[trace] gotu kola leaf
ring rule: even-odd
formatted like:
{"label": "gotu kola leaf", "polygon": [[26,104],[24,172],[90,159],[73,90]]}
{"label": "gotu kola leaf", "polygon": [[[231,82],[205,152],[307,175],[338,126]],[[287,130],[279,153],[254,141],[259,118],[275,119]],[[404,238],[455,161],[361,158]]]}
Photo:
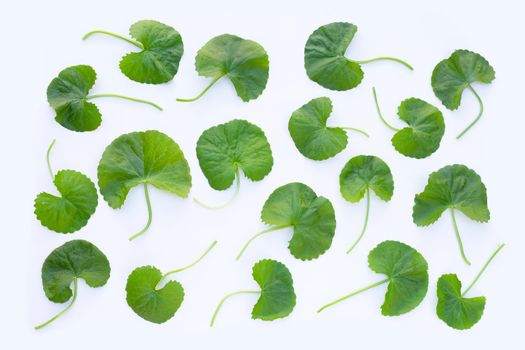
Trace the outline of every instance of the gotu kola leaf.
{"label": "gotu kola leaf", "polygon": [[409,98],[402,101],[398,108],[398,114],[401,120],[405,122],[408,126],[402,129],[395,128],[386,121],[382,115],[377,99],[375,88],[373,88],[374,101],[375,101],[377,112],[381,120],[387,127],[396,132],[391,141],[395,149],[400,153],[408,157],[417,158],[425,158],[431,155],[439,148],[441,140],[445,131],[445,125],[443,116],[439,109],[423,100],[416,98]]}
{"label": "gotu kola leaf", "polygon": [[[110,265],[108,260],[104,254],[93,244],[84,240],[72,240],[55,249],[51,253],[45,260],[42,267],[42,281],[45,294],[50,301],[57,303],[64,303],[71,299],[71,302],[59,313],[48,321],[34,328],[39,329],[44,327],[58,318],[71,308],[75,301],[77,296],[78,282],[79,278],[84,280],[88,286],[95,288],[105,285],[110,276]],[[73,282],[73,289],[70,287]]]}
{"label": "gotu kola leaf", "polygon": [[264,204],[261,214],[261,218],[264,223],[275,226],[258,233],[251,237],[241,250],[237,257],[239,259],[252,241],[256,238],[264,234],[281,229],[293,227],[293,234],[288,247],[292,255],[301,260],[309,260],[317,258],[330,248],[335,231],[336,223],[334,208],[327,198],[318,195],[307,185],[300,183],[289,183],[274,190]]}
{"label": "gotu kola leaf", "polygon": [[277,261],[269,259],[264,259],[253,265],[252,272],[253,279],[259,284],[260,290],[242,290],[231,293],[222,298],[217,307],[211,320],[210,326],[213,326],[217,315],[220,309],[226,300],[232,296],[240,294],[258,294],[259,298],[252,310],[252,318],[266,321],[270,321],[288,316],[292,312],[296,302],[296,297],[293,286],[293,282],[291,274],[285,265]]}
{"label": "gotu kola leaf", "polygon": [[178,281],[171,280],[162,285],[164,281],[169,275],[183,271],[195,265],[203,259],[216,244],[215,240],[210,247],[194,262],[182,268],[172,270],[164,274],[159,270],[153,266],[144,266],[134,269],[128,278],[126,286],[126,300],[131,309],[142,318],[148,321],[159,324],[163,323],[172,318],[179,308],[184,299],[184,289]]}
{"label": "gotu kola leaf", "polygon": [[332,157],[336,155],[346,148],[348,141],[347,135],[345,130],[351,130],[359,132],[368,137],[367,133],[361,130],[350,127],[327,127],[327,120],[332,112],[332,101],[327,97],[322,97],[313,99],[292,113],[288,126],[289,131],[296,147],[302,155],[313,160],[324,160]]}
{"label": "gotu kola leaf", "polygon": [[358,61],[347,58],[345,54],[357,30],[357,26],[353,24],[345,22],[334,22],[320,27],[313,32],[309,37],[306,43],[304,51],[304,62],[306,71],[309,78],[327,89],[340,91],[352,89],[361,83],[364,74],[360,65],[376,61],[385,60],[395,61],[402,64],[411,70],[414,70],[409,64],[399,59],[390,57],[379,57],[371,59]]}
{"label": "gotu kola leaf", "polygon": [[236,179],[235,193],[226,203],[218,206],[209,206],[195,199],[197,203],[210,209],[216,209],[224,207],[233,201],[238,193],[240,186],[240,170],[242,170],[245,176],[252,181],[259,181],[269,174],[273,165],[273,159],[270,145],[262,129],[246,120],[233,120],[226,123],[211,127],[203,132],[197,142],[196,152],[199,164],[211,187],[217,190],[224,190],[230,187]]}
{"label": "gotu kola leaf", "polygon": [[60,195],[59,197],[45,192],[39,194],[34,201],[35,215],[42,225],[56,232],[63,233],[71,233],[79,230],[86,225],[89,219],[96,209],[98,202],[98,195],[94,184],[86,175],[74,170],[61,170],[55,176],[52,170],[49,159],[50,153],[55,141],[53,140],[47,151],[47,159],[48,169],[52,179]]}
{"label": "gotu kola leaf", "polygon": [[381,199],[389,202],[393,194],[394,186],[393,176],[389,167],[383,160],[375,156],[370,156],[362,155],[354,157],[348,161],[342,170],[339,177],[340,191],[343,197],[351,203],[356,203],[363,199],[366,193],[366,207],[365,220],[360,234],[354,243],[347,251],[348,254],[355,248],[362,238],[367,228],[370,206],[370,192],[372,191]]}
{"label": "gotu kola leaf", "polygon": [[487,204],[487,199],[486,188],[478,174],[473,170],[463,165],[456,164],[443,167],[429,176],[428,182],[423,192],[416,195],[412,214],[414,223],[418,226],[426,226],[436,222],[447,208],[450,211],[461,255],[464,261],[469,265],[471,265],[465,254],[456,221],[455,214],[455,209],[461,212],[471,219],[480,222],[487,222],[490,218],[490,213]]}
{"label": "gotu kola leaf", "polygon": [[385,295],[384,303],[381,307],[381,311],[384,316],[397,316],[409,312],[419,305],[426,295],[428,288],[428,264],[422,255],[413,248],[403,243],[395,241],[384,241],[371,250],[368,256],[368,261],[370,269],[377,273],[385,274],[387,278],[349,294],[330,303],[320,308],[318,312],[360,293],[383,284],[388,283],[387,291]]}
{"label": "gotu kola leaf", "polygon": [[234,35],[224,34],[213,38],[209,41],[198,51],[195,61],[195,68],[200,76],[208,77],[213,79],[207,87],[199,94],[195,98],[187,99],[178,98],[177,101],[182,102],[192,102],[201,98],[217,81],[223,77],[228,77],[232,83],[238,96],[245,102],[254,99],[261,95],[266,86],[269,74],[269,61],[268,56],[264,48],[255,41],[244,39]]}
{"label": "gotu kola leaf", "polygon": [[156,21],[150,20],[141,20],[131,25],[129,32],[135,40],[110,32],[102,30],[95,30],[88,33],[83,37],[83,41],[94,34],[106,34],[124,40],[142,51],[128,53],[121,60],[119,66],[122,73],[132,80],[137,82],[151,84],[160,84],[168,82],[172,80],[177,72],[179,67],[179,63],[184,51],[182,39],[179,33],[172,27]]}
{"label": "gotu kola leaf", "polygon": [[445,107],[451,110],[457,109],[461,103],[461,98],[464,90],[468,88],[474,95],[479,103],[480,109],[477,117],[455,138],[460,139],[468,130],[474,126],[481,117],[483,113],[483,103],[480,97],[471,85],[476,82],[490,84],[495,78],[495,72],[493,68],[486,59],[477,53],[466,50],[455,50],[450,57],[439,62],[434,69],[432,73],[431,82],[434,93],[441,101]]}
{"label": "gotu kola leaf", "polygon": [[60,72],[58,76],[52,80],[47,89],[47,99],[49,104],[56,112],[55,120],[64,127],[70,130],[79,132],[92,131],[98,128],[102,122],[101,114],[95,104],[89,101],[95,98],[106,97],[112,97],[130,100],[136,102],[148,104],[162,111],[161,107],[152,102],[135,98],[116,94],[100,94],[88,95],[94,85],[96,78],[96,72],[91,66],[85,65],[78,65],[66,68]]}
{"label": "gotu kola leaf", "polygon": [[464,292],[461,292],[461,283],[456,274],[447,274],[440,276],[437,285],[437,291],[438,303],[436,308],[437,316],[449,326],[456,329],[461,330],[469,329],[480,320],[483,314],[486,302],[485,296],[465,298],[465,294],[474,286],[497,253],[503,248],[504,244],[501,244],[491,256],[482,268],[471,284],[466,288]]}
{"label": "gotu kola leaf", "polygon": [[179,146],[168,136],[158,131],[151,130],[142,132],[134,132],[122,135],[116,139],[105,149],[98,166],[98,182],[101,193],[109,206],[115,209],[119,208],[123,205],[128,193],[134,187],[143,184],[148,211],[148,222],[142,230],[129,238],[131,240],[145,233],[151,224],[152,212],[148,190],[148,184],[157,188],[174,194],[183,198],[187,198],[191,185],[190,168]]}

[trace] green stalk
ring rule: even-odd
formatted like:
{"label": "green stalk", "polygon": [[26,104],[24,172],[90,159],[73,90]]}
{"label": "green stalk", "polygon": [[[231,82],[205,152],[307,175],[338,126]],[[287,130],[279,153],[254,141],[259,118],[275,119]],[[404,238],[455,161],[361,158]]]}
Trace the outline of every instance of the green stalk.
{"label": "green stalk", "polygon": [[334,305],[349,298],[365,291],[373,288],[388,282],[391,280],[388,278],[381,281],[375,283],[363,288],[344,296],[329,303],[319,308],[317,312],[319,313],[325,309]]}
{"label": "green stalk", "polygon": [[46,326],[51,323],[69,310],[72,306],[76,300],[77,296],[78,285],[77,278],[73,278],[73,296],[70,304],[69,304],[61,311],[56,315],[49,320],[44,323],[33,328],[36,330],[38,330]]}
{"label": "green stalk", "polygon": [[95,98],[106,97],[110,97],[124,99],[136,102],[150,105],[161,111],[164,110],[160,106],[150,101],[145,100],[116,94],[94,94],[96,95],[91,95],[86,97],[86,101]]}
{"label": "green stalk", "polygon": [[237,196],[239,192],[240,188],[240,178],[239,169],[237,166],[236,173],[236,184],[235,189],[232,195],[229,199],[229,200],[224,203],[220,205],[216,205],[216,206],[206,204],[194,197],[193,200],[199,205],[207,209],[214,210],[221,209],[227,206],[233,202]]}
{"label": "green stalk", "polygon": [[476,118],[456,137],[456,139],[460,139],[464,134],[476,124],[481,117],[483,113],[484,109],[483,103],[480,97],[470,84],[467,86],[474,95],[478,101],[480,108],[479,112]]}
{"label": "green stalk", "polygon": [[354,131],[362,134],[367,137],[370,137],[368,133],[360,129],[355,128],[351,127],[340,127],[340,128],[345,130]]}
{"label": "green stalk", "polygon": [[149,196],[148,190],[147,183],[144,183],[144,189],[145,197],[147,205],[148,213],[148,220],[146,226],[140,231],[134,235],[127,240],[131,241],[145,233],[149,228],[151,224],[152,220],[152,209]]}
{"label": "green stalk", "polygon": [[362,238],[366,230],[368,222],[370,206],[370,190],[371,189],[367,188],[366,193],[366,209],[364,225],[363,224],[362,230],[356,241],[353,244],[347,251],[346,253],[348,254],[355,248]]}
{"label": "green stalk", "polygon": [[249,239],[243,247],[239,253],[236,258],[236,260],[239,260],[251,242],[258,237],[264,234],[278,230],[286,228],[291,227],[291,225],[278,225],[280,226],[275,226],[268,229],[262,231],[256,234]]}
{"label": "green stalk", "polygon": [[394,127],[387,122],[383,116],[380,109],[378,101],[375,87],[372,88],[373,92],[374,100],[376,108],[378,115],[383,123],[385,125],[392,130],[396,132],[400,130],[400,129]]}
{"label": "green stalk", "polygon": [[207,87],[199,94],[193,98],[185,99],[181,98],[177,98],[176,101],[179,102],[192,102],[196,101],[202,97],[218,80],[224,76],[224,74],[213,79]]}
{"label": "green stalk", "polygon": [[226,300],[232,296],[240,294],[259,294],[262,292],[258,291],[246,290],[242,290],[240,291],[232,292],[221,299],[213,315],[210,323],[210,327],[213,327],[215,320],[216,317],[219,311]]}
{"label": "green stalk", "polygon": [[113,36],[113,37],[121,39],[137,47],[143,51],[144,47],[141,43],[131,39],[112,32],[101,30],[94,30],[90,32],[89,32],[82,37],[82,40],[85,40],[94,34],[103,34]]}
{"label": "green stalk", "polygon": [[466,294],[475,284],[479,279],[490,263],[498,253],[505,245],[506,244],[501,244],[494,252],[487,261],[477,275],[470,285],[468,286],[462,294],[462,297],[466,295]]}
{"label": "green stalk", "polygon": [[454,208],[450,208],[450,211],[452,218],[454,228],[460,251],[462,257],[466,264],[470,266],[471,264],[469,260],[467,258],[465,254],[462,242],[457,224],[455,216]]}
{"label": "green stalk", "polygon": [[410,64],[402,60],[397,58],[391,57],[381,56],[383,57],[378,57],[370,59],[364,60],[349,60],[355,63],[361,64],[365,64],[378,61],[385,60],[394,61],[403,65],[409,69],[409,70],[413,71],[414,69]]}
{"label": "green stalk", "polygon": [[51,177],[52,181],[54,180],[54,173],[52,170],[51,164],[50,161],[50,154],[53,147],[56,141],[54,138],[48,148],[46,155],[46,159],[48,171]]}

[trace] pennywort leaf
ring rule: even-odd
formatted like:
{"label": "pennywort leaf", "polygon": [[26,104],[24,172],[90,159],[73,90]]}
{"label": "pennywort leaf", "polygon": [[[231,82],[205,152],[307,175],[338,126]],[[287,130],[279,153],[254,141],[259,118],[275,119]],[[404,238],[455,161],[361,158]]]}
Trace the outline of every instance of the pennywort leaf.
{"label": "pennywort leaf", "polygon": [[360,293],[383,284],[388,283],[387,291],[385,295],[384,303],[381,307],[381,311],[384,316],[397,316],[409,312],[419,305],[426,295],[428,288],[428,264],[422,255],[413,248],[403,243],[395,241],[384,241],[371,250],[368,256],[368,261],[370,269],[377,273],[384,274],[387,278],[379,281],[342,297],[321,307],[318,312]]}
{"label": "pennywort leaf", "polygon": [[236,179],[235,192],[227,203],[217,206],[209,206],[195,199],[196,202],[210,209],[222,208],[231,203],[239,191],[241,170],[247,178],[253,181],[260,181],[269,174],[273,166],[272,151],[263,130],[245,120],[235,120],[206,129],[197,140],[196,152],[199,164],[211,187],[217,190],[227,190]]}
{"label": "pennywort leaf", "polygon": [[243,290],[234,292],[227,295],[221,299],[211,319],[210,326],[213,326],[218,313],[225,301],[232,296],[240,294],[258,294],[259,298],[252,310],[252,319],[260,319],[266,321],[270,321],[288,316],[292,312],[296,302],[296,297],[293,286],[293,282],[291,274],[285,265],[277,261],[269,259],[264,259],[253,265],[252,272],[253,279],[259,284],[260,290]]}
{"label": "pennywort leaf", "polygon": [[86,225],[89,219],[95,211],[98,203],[98,195],[94,184],[86,175],[74,170],[60,170],[55,176],[52,170],[50,162],[50,153],[55,141],[53,140],[47,151],[47,163],[50,174],[54,184],[61,196],[54,195],[44,192],[40,193],[34,200],[35,215],[42,225],[56,232],[63,233],[71,233],[79,230]]}
{"label": "pennywort leaf", "polygon": [[372,191],[381,199],[389,202],[393,194],[394,187],[394,183],[391,171],[388,165],[381,159],[375,156],[370,156],[362,155],[354,157],[348,161],[342,170],[339,177],[340,191],[343,197],[351,203],[356,203],[363,199],[366,193],[366,205],[365,220],[360,234],[354,243],[347,251],[348,254],[354,249],[363,237],[367,227],[370,207],[370,192]]}
{"label": "pennywort leaf", "polygon": [[457,109],[461,103],[461,98],[464,90],[468,88],[474,95],[479,103],[480,109],[477,117],[455,138],[460,139],[468,130],[474,126],[481,117],[483,113],[483,104],[480,97],[471,85],[476,82],[490,84],[495,78],[495,72],[493,68],[486,59],[477,53],[466,50],[455,50],[450,57],[439,62],[434,69],[432,74],[431,83],[435,94],[441,101],[445,107],[451,110]]}
{"label": "pennywort leaf", "polygon": [[327,127],[327,120],[332,112],[332,101],[327,97],[322,97],[313,99],[292,113],[288,126],[289,131],[296,147],[302,155],[313,160],[324,160],[332,157],[336,155],[346,148],[348,141],[346,130],[356,131],[363,134],[368,137],[367,133],[361,130],[350,127]]}
{"label": "pennywort leaf", "polygon": [[397,151],[405,156],[419,159],[428,157],[438,149],[445,130],[444,118],[441,112],[434,106],[418,98],[409,98],[402,101],[398,108],[398,114],[401,120],[405,122],[408,126],[402,129],[398,129],[390,125],[383,117],[378,103],[375,88],[373,88],[373,93],[377,111],[382,122],[389,128],[397,132],[391,139],[392,144]]}
{"label": "pennywort leaf", "polygon": [[344,56],[357,31],[357,26],[353,24],[345,22],[334,22],[320,27],[313,32],[309,37],[306,43],[304,51],[304,56],[305,68],[308,76],[311,80],[328,89],[341,91],[352,89],[361,83],[364,75],[361,65],[372,62],[383,60],[389,60],[398,62],[407,67],[408,69],[413,70],[412,66],[405,62],[399,59],[390,57],[380,57],[364,60],[353,60]]}
{"label": "pennywort leaf", "polygon": [[184,290],[181,284],[174,280],[163,283],[168,276],[175,273],[181,272],[198,264],[213,248],[218,241],[214,241],[208,249],[195,261],[189,265],[178,269],[172,270],[164,274],[159,270],[153,266],[144,266],[134,269],[128,278],[126,286],[126,300],[131,309],[139,316],[148,321],[159,324],[163,323],[172,318],[184,300]]}
{"label": "pennywort leaf", "polygon": [[161,84],[171,81],[178,71],[179,63],[184,51],[182,39],[179,33],[173,28],[165,24],[151,20],[142,20],[131,25],[129,32],[135,40],[110,32],[102,30],[95,30],[88,33],[83,37],[83,41],[94,34],[103,34],[112,36],[123,40],[137,47],[140,51],[126,54],[120,62],[119,66],[122,73],[132,80],[137,82],[151,84]]}
{"label": "pennywort leaf", "polygon": [[101,193],[109,206],[115,209],[122,207],[129,191],[135,186],[143,185],[148,211],[148,222],[142,230],[129,238],[132,240],[145,233],[148,229],[152,220],[152,211],[149,197],[148,184],[157,188],[174,194],[183,198],[187,198],[191,185],[190,168],[179,146],[168,136],[158,131],[151,130],[142,132],[134,132],[122,135],[116,139],[106,148],[98,165],[98,182]]}
{"label": "pennywort leaf", "polygon": [[50,105],[56,112],[55,120],[64,127],[70,130],[79,132],[92,131],[96,129],[100,126],[102,119],[97,106],[89,100],[102,97],[111,97],[125,99],[136,102],[148,104],[162,111],[161,107],[152,102],[126,96],[115,94],[100,94],[88,95],[94,85],[96,78],[96,72],[91,66],[83,65],[78,65],[66,68],[60,72],[58,76],[52,80],[47,89],[47,100]]}
{"label": "pennywort leaf", "polygon": [[251,237],[241,250],[237,257],[239,259],[252,241],[263,234],[286,228],[293,228],[293,234],[288,247],[293,256],[301,260],[309,260],[317,258],[330,248],[335,231],[336,223],[334,208],[327,198],[318,195],[307,185],[300,183],[290,183],[276,189],[265,202],[261,214],[262,221],[272,227],[262,231]]}
{"label": "pennywort leaf", "polygon": [[490,218],[490,214],[487,204],[487,199],[486,188],[482,181],[480,176],[473,170],[463,165],[456,164],[443,167],[429,176],[428,182],[423,192],[416,195],[412,215],[414,223],[418,226],[426,226],[431,224],[438,220],[446,209],[450,211],[461,255],[464,261],[469,265],[471,265],[465,254],[456,221],[455,212],[456,210],[461,212],[471,219],[478,222],[488,222]]}
{"label": "pennywort leaf", "polygon": [[219,80],[223,77],[227,77],[232,83],[238,96],[245,102],[254,99],[261,95],[266,86],[269,73],[269,61],[268,56],[264,48],[255,41],[244,39],[234,35],[224,34],[213,38],[209,41],[198,51],[195,61],[195,67],[199,75],[213,79],[210,84],[199,94],[196,97],[188,99],[178,98],[177,101],[182,102],[192,102],[199,99]]}
{"label": "pennywort leaf", "polygon": [[[78,286],[77,280],[80,278],[84,280],[88,286],[95,288],[105,285],[110,276],[110,265],[107,258],[96,246],[89,242],[84,240],[72,240],[55,249],[51,253],[45,260],[42,267],[42,281],[45,294],[50,301],[57,303],[64,303],[71,299],[70,304],[58,314],[46,322],[35,327],[35,329],[40,329],[51,323],[62,315],[73,306],[77,298]],[[70,287],[73,283],[73,289]]]}
{"label": "pennywort leaf", "polygon": [[479,321],[483,314],[486,302],[485,296],[467,298],[465,296],[478,280],[496,255],[505,245],[501,244],[484,265],[471,284],[461,293],[462,285],[456,274],[445,274],[440,277],[437,284],[437,291],[438,303],[436,309],[437,314],[439,318],[452,328],[460,330],[469,329]]}

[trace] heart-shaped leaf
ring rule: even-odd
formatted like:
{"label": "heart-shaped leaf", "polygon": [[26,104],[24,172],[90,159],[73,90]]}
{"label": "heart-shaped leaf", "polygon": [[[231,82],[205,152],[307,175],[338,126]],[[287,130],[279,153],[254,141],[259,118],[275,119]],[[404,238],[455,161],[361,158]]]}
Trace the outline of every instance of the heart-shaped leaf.
{"label": "heart-shaped leaf", "polygon": [[[87,285],[94,288],[105,285],[110,276],[110,267],[109,262],[105,255],[93,244],[84,240],[74,240],[66,243],[52,251],[45,260],[42,267],[42,281],[45,294],[50,301],[57,303],[64,303],[73,297],[70,304],[58,314],[46,322],[34,328],[39,329],[47,325],[59,317],[64,313],[74,304],[77,294],[77,281],[79,278],[84,279]],[[73,289],[70,287],[73,282]]]}
{"label": "heart-shaped leaf", "polygon": [[293,256],[302,260],[309,260],[317,258],[330,248],[335,231],[336,223],[334,208],[327,198],[318,195],[307,185],[300,183],[290,183],[276,189],[269,197],[262,208],[261,218],[264,223],[274,226],[255,235],[246,243],[237,257],[238,260],[251,242],[257,237],[263,234],[284,228],[293,227],[293,234],[288,247]]}
{"label": "heart-shaped leaf", "polygon": [[437,221],[445,210],[449,209],[451,214],[461,254],[465,262],[469,265],[471,264],[466,257],[464,252],[456,222],[455,215],[455,210],[458,210],[471,219],[480,222],[488,222],[490,218],[490,214],[487,204],[487,199],[486,188],[478,174],[473,170],[463,165],[456,164],[443,167],[429,176],[427,184],[423,192],[416,195],[412,215],[414,223],[418,226],[427,226]]}
{"label": "heart-shaped leaf", "polygon": [[195,61],[195,68],[200,76],[208,77],[213,79],[209,85],[198,95],[194,98],[188,99],[176,99],[180,102],[192,102],[197,100],[205,94],[217,81],[223,77],[228,77],[234,86],[237,94],[242,100],[246,102],[256,98],[261,95],[266,86],[269,73],[269,61],[268,56],[263,47],[256,42],[228,34],[224,34],[213,38],[209,41],[198,51]]}
{"label": "heart-shaped leaf", "polygon": [[381,311],[384,316],[397,316],[409,312],[419,305],[426,295],[428,288],[428,264],[422,255],[413,248],[403,243],[395,241],[384,241],[371,250],[368,256],[368,261],[370,269],[378,273],[385,274],[387,278],[349,294],[330,303],[320,308],[318,312],[360,293],[388,282],[388,286],[383,305],[381,307]]}
{"label": "heart-shaped leaf", "polygon": [[150,20],[142,20],[132,24],[129,31],[131,36],[137,40],[130,39],[111,32],[97,30],[89,32],[82,38],[85,39],[94,34],[103,34],[110,35],[128,42],[134,45],[142,51],[128,53],[122,59],[119,64],[122,73],[132,80],[137,82],[151,84],[161,84],[171,81],[177,73],[179,67],[179,63],[184,51],[182,39],[179,33],[172,27],[156,21]]}
{"label": "heart-shaped leaf", "polygon": [[148,207],[148,222],[145,228],[129,239],[135,238],[146,232],[150,225],[152,216],[147,184],[152,185],[157,188],[174,194],[183,198],[187,198],[191,185],[191,178],[189,166],[179,146],[168,136],[158,131],[151,130],[142,132],[134,132],[122,135],[113,141],[105,150],[99,163],[98,170],[98,182],[101,193],[109,206],[116,209],[123,205],[129,191],[134,187],[141,184],[144,186],[146,200]]}
{"label": "heart-shaped leaf", "polygon": [[324,160],[332,157],[336,155],[346,148],[348,141],[347,135],[345,129],[357,131],[362,133],[366,136],[369,136],[360,129],[340,127],[327,127],[327,120],[332,112],[332,101],[327,97],[322,97],[313,99],[292,113],[288,126],[289,131],[296,147],[302,155],[313,160]]}

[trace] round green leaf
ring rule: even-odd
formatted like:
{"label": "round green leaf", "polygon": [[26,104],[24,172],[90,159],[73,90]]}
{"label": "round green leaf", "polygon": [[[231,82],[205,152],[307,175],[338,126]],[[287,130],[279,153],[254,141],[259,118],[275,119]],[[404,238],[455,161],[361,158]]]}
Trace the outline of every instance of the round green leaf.
{"label": "round green leaf", "polygon": [[375,156],[370,156],[363,155],[354,157],[347,162],[340,174],[339,183],[340,181],[340,192],[345,199],[353,203],[359,202],[364,196],[368,189],[373,190],[378,197],[385,201],[389,201],[393,195],[394,185],[393,178],[389,167],[383,160]]}
{"label": "round green leaf", "polygon": [[289,243],[289,249],[292,255],[297,258],[303,260],[309,260],[317,258],[327,250],[331,245],[333,237],[335,233],[336,222],[334,209],[330,201],[326,198],[321,196],[317,196],[311,188],[301,183],[290,183],[276,189],[269,197],[264,204],[261,214],[262,221],[267,224],[281,226],[293,226],[294,230],[293,235]]}
{"label": "round green leaf", "polygon": [[304,53],[306,71],[309,78],[324,87],[331,90],[349,90],[359,85],[363,78],[364,74],[361,68],[360,64],[352,61],[345,57],[345,53],[357,30],[357,26],[350,23],[342,22],[337,22],[321,26],[311,34],[306,43]]}
{"label": "round green leaf", "polygon": [[407,123],[408,127],[403,128],[392,137],[391,141],[395,149],[400,153],[406,156],[414,158],[424,158],[429,156],[438,149],[445,130],[445,126],[442,113],[434,106],[420,99],[414,98],[410,98],[401,102],[398,111],[399,118]]}
{"label": "round green leaf", "polygon": [[195,67],[199,75],[216,79],[227,76],[233,84],[238,96],[245,102],[256,98],[261,95],[266,86],[269,73],[269,61],[268,56],[263,47],[256,42],[244,39],[234,35],[224,34],[213,38],[209,41],[198,51],[195,61]]}
{"label": "round green leaf", "polygon": [[461,102],[461,97],[464,90],[474,82],[489,84],[495,79],[495,71],[485,58],[476,53],[466,50],[456,50],[449,58],[441,61],[437,64],[432,73],[431,83],[435,94],[441,101],[445,107],[451,110],[458,108]]}
{"label": "round green leaf", "polygon": [[387,292],[381,310],[383,315],[388,316],[397,316],[408,312],[418,306],[424,298],[428,289],[428,264],[422,255],[413,248],[403,243],[395,241],[384,241],[371,250],[368,256],[368,261],[370,269],[378,273],[385,274],[389,279]]}
{"label": "round green leaf", "polygon": [[47,89],[47,99],[49,104],[56,112],[55,120],[64,127],[73,131],[92,131],[98,128],[101,123],[101,115],[96,105],[86,100],[89,92],[96,80],[96,73],[92,67],[85,65],[79,65],[66,68],[60,72],[58,76],[52,80]]}
{"label": "round green leaf", "polygon": [[172,80],[178,70],[180,60],[183,54],[183,43],[180,35],[174,28],[159,22],[151,20],[142,20],[133,24],[130,28],[130,35],[143,45],[143,50],[139,52],[133,52],[129,53],[123,57],[119,65],[122,72],[130,79],[141,83],[154,84],[159,84],[168,82]]}
{"label": "round green leaf", "polygon": [[105,285],[110,276],[110,267],[109,262],[105,255],[93,244],[84,240],[72,240],[55,249],[51,253],[45,260],[42,267],[42,281],[45,294],[50,301],[58,303],[63,303],[69,300],[72,295],[72,290],[70,286],[74,279],[83,278],[89,287],[100,287]]}
{"label": "round green leaf", "polygon": [[293,310],[296,303],[296,297],[293,286],[293,282],[291,274],[285,265],[277,261],[269,259],[264,259],[256,263],[252,269],[252,275],[254,279],[259,285],[261,289],[260,296],[252,311],[252,318],[269,321],[288,316]]}
{"label": "round green leaf", "polygon": [[487,222],[490,218],[490,213],[487,204],[487,199],[486,188],[478,174],[473,170],[463,165],[456,164],[443,167],[430,175],[424,191],[416,195],[412,214],[414,223],[419,226],[426,226],[435,222],[447,208],[457,209],[473,220],[480,222]]}
{"label": "round green leaf", "polygon": [[40,193],[36,198],[34,203],[35,213],[42,225],[56,232],[63,233],[71,233],[79,230],[86,225],[90,217],[94,213],[98,203],[98,195],[94,184],[88,177],[79,172],[72,170],[63,170],[58,172],[54,178],[54,183],[61,196],[57,196],[47,193]]}
{"label": "round green leaf", "polygon": [[184,298],[184,289],[177,281],[171,280],[166,283],[162,288],[156,288],[163,277],[160,270],[152,266],[142,266],[132,271],[128,278],[126,286],[126,300],[131,309],[138,315],[144,319],[157,324],[163,323],[172,318],[182,303]]}
{"label": "round green leaf", "polygon": [[456,274],[447,274],[440,277],[437,284],[437,292],[438,302],[436,311],[439,318],[452,328],[462,330],[470,328],[480,320],[483,314],[486,301],[485,297],[466,298],[461,295],[461,283]]}
{"label": "round green leaf", "polygon": [[189,166],[179,146],[168,136],[158,131],[151,130],[142,132],[134,132],[122,135],[116,139],[106,148],[98,165],[98,182],[101,194],[112,208],[120,208],[124,203],[130,189],[140,184],[150,184],[160,189],[177,195],[186,199],[191,187],[191,178]]}
{"label": "round green leaf", "polygon": [[327,127],[327,120],[332,112],[332,101],[327,97],[322,97],[313,99],[292,113],[288,126],[289,131],[296,147],[302,155],[313,160],[324,160],[333,157],[346,148],[348,141],[347,134],[342,128],[336,127]]}
{"label": "round green leaf", "polygon": [[199,138],[197,144],[196,151],[199,164],[211,187],[217,190],[225,190],[232,185],[239,168],[243,170],[245,176],[254,181],[260,181],[271,171],[273,164],[272,150],[264,133],[259,127],[244,120],[234,120],[215,126],[205,130]]}

